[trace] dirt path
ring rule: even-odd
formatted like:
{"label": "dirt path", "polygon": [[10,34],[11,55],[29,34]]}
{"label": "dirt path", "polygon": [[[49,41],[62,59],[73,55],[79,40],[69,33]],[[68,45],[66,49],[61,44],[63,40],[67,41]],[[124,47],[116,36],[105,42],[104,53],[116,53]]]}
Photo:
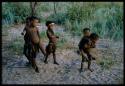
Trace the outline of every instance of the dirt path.
{"label": "dirt path", "polygon": [[[120,41],[121,44],[116,45],[112,45],[113,47],[114,48],[110,48],[109,44],[105,44],[110,42],[105,42],[104,40],[100,40],[98,43],[97,47],[99,52],[99,55],[101,59],[105,58],[109,59],[110,58],[115,63],[108,69],[103,69],[102,66],[95,61],[92,62],[92,67],[94,70],[95,71],[91,72],[86,69],[87,65],[85,62],[85,66],[83,72],[80,73],[78,70],[80,66],[81,57],[76,53],[77,48],[68,49],[70,48],[64,49],[58,49],[57,54],[57,59],[60,64],[59,66],[53,64],[53,59],[51,55],[49,59],[48,60],[49,64],[44,64],[43,61],[44,56],[43,58],[42,52],[37,55],[36,61],[40,70],[40,73],[35,73],[31,66],[26,66],[25,64],[27,61],[26,57],[23,54],[19,55],[13,54],[7,46],[15,39],[19,37],[22,41],[23,44],[23,38],[20,34],[24,25],[19,26],[10,28],[9,27],[8,34],[9,35],[3,36],[2,37],[2,83],[5,84],[122,84],[123,82],[123,45]],[[69,36],[66,38],[69,38],[70,42],[69,42],[73,47],[76,46],[79,39],[77,38],[73,38]],[[42,26],[43,30],[45,30],[45,26]],[[108,61],[107,64],[103,64],[104,66],[108,64]],[[74,39],[75,41],[74,43],[73,41]],[[42,29],[39,30],[42,31]]]}

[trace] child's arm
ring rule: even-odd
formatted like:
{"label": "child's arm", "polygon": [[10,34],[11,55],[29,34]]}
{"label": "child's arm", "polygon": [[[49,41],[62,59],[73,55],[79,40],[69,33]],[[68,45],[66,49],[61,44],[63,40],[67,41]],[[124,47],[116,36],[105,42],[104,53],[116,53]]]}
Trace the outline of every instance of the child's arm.
{"label": "child's arm", "polygon": [[51,33],[52,32],[47,31],[47,35],[51,38],[55,38],[56,36]]}
{"label": "child's arm", "polygon": [[37,29],[37,33],[39,38],[40,38],[40,34],[38,28]]}
{"label": "child's arm", "polygon": [[81,55],[87,59],[88,60],[89,60],[87,54],[82,50],[80,50]]}

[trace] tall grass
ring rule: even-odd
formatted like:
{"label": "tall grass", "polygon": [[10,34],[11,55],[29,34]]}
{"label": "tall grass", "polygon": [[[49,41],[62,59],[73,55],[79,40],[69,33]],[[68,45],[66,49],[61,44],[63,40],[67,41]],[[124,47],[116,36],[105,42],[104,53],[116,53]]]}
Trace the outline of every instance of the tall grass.
{"label": "tall grass", "polygon": [[66,11],[62,13],[61,12],[55,15],[55,14],[52,15],[48,18],[51,19],[51,18],[56,21],[57,21],[58,24],[63,24],[65,26],[66,30],[67,31],[68,31],[73,35],[81,36],[82,33],[81,32],[83,28],[87,27],[91,29],[91,31],[96,33],[99,34],[100,38],[109,38],[115,40],[119,40],[123,39],[123,4],[119,3],[117,3],[119,4],[110,2],[102,3],[103,2],[97,3],[79,3],[75,2],[77,3],[72,3],[72,6],[68,7]]}
{"label": "tall grass", "polygon": [[[55,21],[55,22],[64,26],[67,32],[68,30],[72,35],[76,35],[81,36],[82,33],[81,32],[83,28],[88,27],[90,28],[92,32],[97,32],[95,33],[99,34],[100,38],[109,38],[115,40],[119,40],[123,39],[123,3],[117,2],[119,3],[111,2],[56,2],[56,6],[57,14],[54,13],[54,3],[52,2],[39,2],[38,6],[37,7],[37,14],[41,19],[42,21],[51,20]],[[24,2],[15,3],[3,2],[2,5],[2,24],[5,25],[5,24],[8,25],[16,23],[23,23],[25,20],[26,16],[30,15],[30,7],[28,2],[24,3]],[[52,12],[52,13],[46,20],[42,15],[43,11],[44,12]]]}
{"label": "tall grass", "polygon": [[30,13],[29,3],[25,2],[27,3],[19,2],[3,2],[2,5],[2,25],[7,25],[20,23],[24,23],[25,22],[25,18],[30,15],[31,11]]}
{"label": "tall grass", "polygon": [[59,13],[50,15],[51,16],[46,19],[49,20],[54,21],[58,24],[64,24],[64,22],[65,22],[67,18],[67,14],[63,12]]}

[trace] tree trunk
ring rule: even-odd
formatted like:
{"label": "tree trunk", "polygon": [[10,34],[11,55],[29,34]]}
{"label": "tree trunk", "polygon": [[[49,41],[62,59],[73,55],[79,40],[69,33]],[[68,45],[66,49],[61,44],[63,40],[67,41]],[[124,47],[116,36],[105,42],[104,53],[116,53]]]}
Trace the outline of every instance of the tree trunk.
{"label": "tree trunk", "polygon": [[31,16],[35,16],[36,14],[36,10],[37,2],[30,2],[31,12]]}
{"label": "tree trunk", "polygon": [[54,1],[54,13],[57,14],[56,9],[56,3]]}

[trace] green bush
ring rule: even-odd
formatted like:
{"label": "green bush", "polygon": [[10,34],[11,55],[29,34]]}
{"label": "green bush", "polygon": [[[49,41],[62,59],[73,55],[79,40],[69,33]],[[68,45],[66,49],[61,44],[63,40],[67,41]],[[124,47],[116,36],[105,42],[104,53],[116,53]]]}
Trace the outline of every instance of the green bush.
{"label": "green bush", "polygon": [[43,4],[43,2],[39,2],[37,6],[37,12],[39,15],[39,12],[46,12],[51,11],[53,6],[52,5],[52,4],[48,2],[44,2]]}
{"label": "green bush", "polygon": [[59,13],[55,14],[49,15],[51,16],[46,19],[49,20],[54,21],[58,24],[64,24],[64,22],[65,22],[67,18],[67,14],[65,13]]}
{"label": "green bush", "polygon": [[80,36],[81,32],[82,29],[86,27],[88,27],[92,30],[91,31],[96,33],[99,34],[100,38],[109,38],[115,40],[119,40],[123,38],[123,5],[119,5],[115,3],[115,4],[112,5],[111,3],[99,3],[101,4],[97,3],[95,4],[87,3],[89,4],[85,3],[87,4],[85,5],[74,4],[72,7],[68,8],[67,14],[68,16],[67,20],[65,22],[65,26],[67,30],[71,30],[70,31],[73,35],[77,35]]}
{"label": "green bush", "polygon": [[[70,3],[72,2],[62,3],[56,3],[56,6],[57,14],[54,13],[54,3],[50,2],[44,3],[40,2],[42,3],[38,5],[37,8],[36,14],[40,17],[41,21],[51,20],[55,22],[64,26],[66,31],[69,31],[72,35],[76,35],[81,36],[82,33],[81,32],[83,28],[88,27],[92,30],[90,31],[97,33],[102,38],[109,38],[115,40],[119,40],[123,39],[123,5],[122,3],[106,2],[76,2]],[[24,2],[15,3],[3,2],[2,5],[2,24],[5,25],[10,25],[16,23],[22,23],[24,22],[26,17],[31,14],[30,10],[31,10],[28,2],[24,3]],[[48,12],[48,11],[52,13],[47,19],[42,16],[42,12]]]}
{"label": "green bush", "polygon": [[94,27],[93,31],[97,33],[103,38],[108,38],[106,37],[116,40],[123,38],[123,20],[122,22],[123,11],[122,7],[120,8],[121,7],[117,8],[116,6],[112,6],[112,8],[100,8],[96,11],[95,12],[93,15],[95,18],[95,22],[93,22],[93,29]]}
{"label": "green bush", "polygon": [[30,11],[29,3],[17,2],[14,3],[10,2],[3,2],[2,5],[2,24],[4,25],[9,24],[7,25],[18,23],[24,23],[25,22],[25,18],[30,15],[31,12]]}

